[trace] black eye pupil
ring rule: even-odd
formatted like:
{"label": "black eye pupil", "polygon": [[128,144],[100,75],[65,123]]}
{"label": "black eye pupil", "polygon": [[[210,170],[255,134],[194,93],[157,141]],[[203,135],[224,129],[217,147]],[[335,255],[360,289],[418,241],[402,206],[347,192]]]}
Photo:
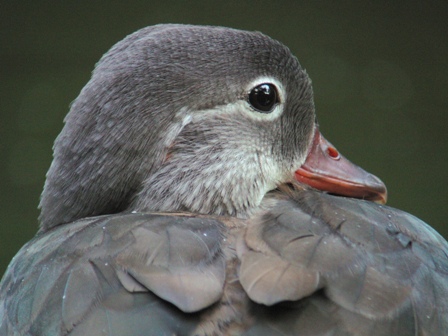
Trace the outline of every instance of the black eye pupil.
{"label": "black eye pupil", "polygon": [[249,96],[249,102],[253,108],[260,112],[265,113],[272,112],[278,100],[277,90],[273,84],[264,83],[255,87],[250,91]]}

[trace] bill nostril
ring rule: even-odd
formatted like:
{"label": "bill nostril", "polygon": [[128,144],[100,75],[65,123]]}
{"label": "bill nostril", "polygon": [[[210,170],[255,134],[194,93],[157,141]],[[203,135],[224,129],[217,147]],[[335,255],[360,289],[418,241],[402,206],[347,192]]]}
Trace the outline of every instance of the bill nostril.
{"label": "bill nostril", "polygon": [[327,153],[331,158],[335,160],[339,160],[340,159],[340,155],[337,149],[333,147],[328,147],[326,151],[327,151]]}

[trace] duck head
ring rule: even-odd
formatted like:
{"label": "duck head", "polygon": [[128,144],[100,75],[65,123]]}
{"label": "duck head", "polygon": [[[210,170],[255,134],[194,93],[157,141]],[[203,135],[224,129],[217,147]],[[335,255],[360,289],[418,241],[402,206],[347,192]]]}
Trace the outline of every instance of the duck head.
{"label": "duck head", "polygon": [[48,172],[40,204],[40,223],[43,230],[84,217],[128,211],[189,211],[199,213],[245,217],[260,204],[266,193],[280,185],[296,180],[320,189],[344,195],[374,199],[385,199],[385,186],[378,180],[327,148],[334,148],[322,138],[317,128],[311,82],[307,74],[286,46],[262,34],[225,28],[178,25],[158,25],[140,30],[115,45],[98,63],[90,80],[73,103],[65,121],[65,125],[54,146],[54,159]]}

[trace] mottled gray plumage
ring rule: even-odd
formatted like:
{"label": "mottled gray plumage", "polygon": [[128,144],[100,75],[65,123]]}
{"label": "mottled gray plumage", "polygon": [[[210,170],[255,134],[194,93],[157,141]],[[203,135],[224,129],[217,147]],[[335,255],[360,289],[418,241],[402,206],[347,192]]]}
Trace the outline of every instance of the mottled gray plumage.
{"label": "mottled gray plumage", "polygon": [[[263,171],[264,167],[272,167],[285,179],[292,178],[294,170],[303,162],[314,122],[314,110],[310,80],[286,47],[264,35],[223,28],[170,25],[161,25],[143,29],[129,36],[114,46],[98,63],[91,79],[74,102],[65,120],[65,126],[54,146],[54,160],[48,174],[41,202],[41,225],[43,230],[84,217],[119,212],[125,210],[187,210],[210,214],[227,214],[244,216],[250,208],[257,206],[266,192],[277,184],[272,173]],[[244,110],[221,111],[226,107],[246,102],[250,83],[263,76],[273,77],[285,85],[287,97],[284,103],[284,112],[279,120],[256,120]]]}
{"label": "mottled gray plumage", "polygon": [[[264,35],[225,28],[176,25],[160,25],[140,30],[117,44],[100,60],[89,82],[72,105],[63,130],[55,142],[54,159],[48,174],[41,202],[41,227],[37,236],[23,247],[11,263],[0,285],[0,335],[363,335],[448,335],[448,243],[427,225],[409,214],[371,202],[332,196],[289,183],[307,155],[315,126],[314,107],[310,79],[286,47]],[[250,108],[246,97],[253,84],[267,79],[278,84],[281,101],[272,113],[264,114]]]}

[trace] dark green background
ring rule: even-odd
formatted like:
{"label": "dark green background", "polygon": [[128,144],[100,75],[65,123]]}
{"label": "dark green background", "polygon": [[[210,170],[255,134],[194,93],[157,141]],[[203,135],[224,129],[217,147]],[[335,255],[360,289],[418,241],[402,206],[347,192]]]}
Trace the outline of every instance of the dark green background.
{"label": "dark green background", "polygon": [[448,98],[446,92],[448,85],[448,1],[390,1],[314,2],[306,4],[296,1],[225,1],[131,2],[127,1],[89,2],[29,2],[0,4],[0,135],[0,275],[17,250],[37,231],[38,199],[51,158],[52,143],[62,126],[62,120],[70,105],[88,79],[95,63],[113,44],[134,31],[148,25],[167,22],[221,25],[250,30],[259,30],[283,42],[291,48],[313,79],[317,109],[322,131],[348,158],[382,178],[389,188],[389,205],[408,211],[429,223],[447,238],[448,194],[447,190],[448,152],[447,130]]}

